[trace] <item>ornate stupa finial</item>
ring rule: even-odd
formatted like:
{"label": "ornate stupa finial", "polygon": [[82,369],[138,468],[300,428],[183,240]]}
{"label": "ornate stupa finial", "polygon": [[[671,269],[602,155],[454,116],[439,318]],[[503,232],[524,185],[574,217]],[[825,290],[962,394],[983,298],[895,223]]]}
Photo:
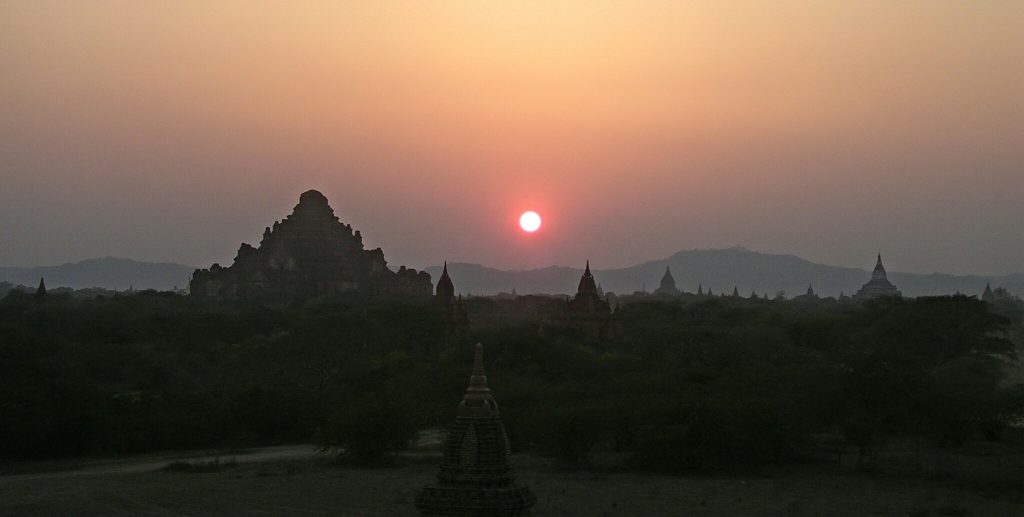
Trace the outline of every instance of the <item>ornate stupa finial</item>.
{"label": "ornate stupa finial", "polygon": [[473,369],[470,381],[469,391],[484,391],[489,392],[486,381],[486,376],[484,371],[483,352],[483,347],[481,343],[477,343],[475,347]]}
{"label": "ornate stupa finial", "polygon": [[463,400],[459,406],[458,415],[466,417],[498,417],[498,406],[490,392],[484,370],[483,357],[483,345],[479,343],[475,346],[474,363],[470,383]]}

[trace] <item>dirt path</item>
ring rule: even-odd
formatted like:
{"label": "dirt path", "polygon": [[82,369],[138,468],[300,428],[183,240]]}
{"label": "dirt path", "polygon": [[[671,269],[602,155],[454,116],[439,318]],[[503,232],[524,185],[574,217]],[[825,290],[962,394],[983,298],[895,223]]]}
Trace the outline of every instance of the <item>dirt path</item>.
{"label": "dirt path", "polygon": [[0,475],[0,486],[6,483],[21,482],[28,480],[42,480],[125,473],[138,473],[156,471],[173,462],[184,461],[191,463],[204,463],[218,460],[222,462],[233,462],[241,464],[314,458],[318,455],[312,444],[302,444],[248,449],[237,451],[188,451],[184,452],[142,456],[120,459],[104,459],[81,463],[56,463],[48,465],[44,464],[36,467],[47,471],[21,474]]}

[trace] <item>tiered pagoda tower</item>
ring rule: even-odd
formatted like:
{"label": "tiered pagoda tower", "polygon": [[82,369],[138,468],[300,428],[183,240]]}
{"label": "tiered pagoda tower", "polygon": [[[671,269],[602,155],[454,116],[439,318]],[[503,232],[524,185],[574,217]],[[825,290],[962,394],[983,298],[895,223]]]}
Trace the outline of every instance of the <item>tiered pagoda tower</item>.
{"label": "tiered pagoda tower", "polygon": [[527,515],[537,499],[527,486],[516,484],[511,471],[509,442],[499,414],[498,406],[488,388],[483,366],[483,346],[476,344],[474,364],[469,388],[459,406],[455,423],[449,431],[437,483],[423,488],[416,500],[416,505],[423,516],[495,516],[499,517]]}
{"label": "tiered pagoda tower", "polygon": [[677,296],[681,294],[671,273],[669,267],[666,267],[666,270],[658,288],[653,293],[657,295],[672,296]]}
{"label": "tiered pagoda tower", "polygon": [[887,279],[886,271],[882,263],[881,257],[879,253],[877,260],[871,279],[859,289],[854,298],[861,300],[888,296],[895,297],[901,296],[901,292]]}

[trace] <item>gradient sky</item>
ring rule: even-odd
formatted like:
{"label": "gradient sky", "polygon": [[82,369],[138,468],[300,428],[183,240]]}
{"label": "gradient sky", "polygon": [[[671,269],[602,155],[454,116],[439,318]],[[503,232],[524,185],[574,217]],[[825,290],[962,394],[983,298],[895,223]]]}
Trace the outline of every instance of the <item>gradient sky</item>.
{"label": "gradient sky", "polygon": [[[369,247],[382,246],[391,265],[427,266],[447,259],[510,268],[580,264],[589,257],[597,268],[625,266],[685,249],[740,245],[767,252],[796,254],[818,262],[870,268],[880,250],[890,270],[993,274],[1024,270],[1024,1],[818,1],[726,2],[476,1],[454,2],[142,2],[7,0],[0,2],[0,265],[45,265],[109,255],[201,265],[230,262],[240,242],[257,243],[264,227],[288,213],[306,188],[324,191],[341,219],[362,230]],[[536,209],[546,220],[541,232],[526,237],[515,224],[524,209]]]}

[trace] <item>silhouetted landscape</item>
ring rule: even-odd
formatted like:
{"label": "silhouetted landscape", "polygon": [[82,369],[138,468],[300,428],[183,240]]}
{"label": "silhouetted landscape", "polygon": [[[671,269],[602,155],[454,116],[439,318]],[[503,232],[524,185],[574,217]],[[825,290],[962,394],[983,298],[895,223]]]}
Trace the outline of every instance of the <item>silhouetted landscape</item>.
{"label": "silhouetted landscape", "polygon": [[[647,269],[665,267],[655,290],[616,295],[600,286],[616,285],[613,272],[583,270],[573,296],[514,294],[460,297],[463,267],[448,263],[438,275],[387,267],[382,249],[363,250],[361,234],[338,220],[322,193],[309,191],[285,220],[268,227],[258,248],[243,243],[233,264],[195,271],[188,292],[147,290],[87,292],[51,289],[42,281],[34,292],[12,288],[0,302],[0,329],[5,337],[0,364],[0,456],[10,462],[0,486],[9,512],[63,512],[65,506],[36,506],[15,491],[40,468],[26,460],[115,457],[156,452],[166,460],[71,468],[68,475],[43,477],[58,482],[103,482],[121,470],[174,488],[179,477],[230,473],[239,487],[266,476],[322,483],[318,478],[337,469],[364,477],[364,469],[391,469],[379,482],[400,488],[400,500],[367,498],[349,510],[358,514],[386,503],[390,513],[412,513],[447,515],[466,505],[512,514],[537,506],[608,511],[631,499],[581,503],[538,483],[572,483],[573,474],[622,484],[663,474],[783,480],[793,488],[763,494],[758,507],[719,500],[711,515],[782,508],[839,515],[834,500],[806,500],[817,476],[900,476],[913,485],[962,494],[923,502],[901,495],[883,509],[960,508],[973,489],[996,499],[974,504],[1000,514],[1002,499],[1018,502],[1024,446],[1024,376],[1017,358],[1024,344],[1024,302],[1005,289],[987,287],[982,296],[901,297],[878,258],[874,273],[859,272],[861,288],[839,298],[821,297],[812,290],[794,297],[678,289],[676,277],[687,278],[687,257],[713,255],[722,271],[742,270],[744,259],[810,265],[793,257],[769,257],[742,250],[692,252],[617,273],[626,280]],[[677,504],[700,509],[712,495],[671,491],[640,506],[642,513],[672,513]],[[141,500],[164,497],[143,487],[135,499],[113,503],[75,503],[81,513],[147,512]],[[416,480],[443,444],[440,483],[415,496]],[[260,506],[213,507],[194,501],[185,505],[163,503],[174,512],[225,513],[256,511]],[[536,492],[512,479],[508,456],[523,456]],[[449,427],[475,344],[476,363],[455,427]],[[329,512],[328,499],[314,499],[305,509]],[[174,451],[207,451],[196,459],[175,459]],[[760,272],[780,278],[797,268],[778,267]],[[270,454],[260,447],[311,444]],[[850,515],[875,512],[863,503],[848,508]]]}
{"label": "silhouetted landscape", "polygon": [[525,2],[3,0],[0,11],[0,516],[404,516],[999,517],[1024,515],[1024,42],[1024,2],[640,0]]}
{"label": "silhouetted landscape", "polygon": [[[863,269],[847,268],[818,264],[790,255],[774,255],[738,248],[730,249],[681,251],[666,259],[649,261],[628,268],[616,269],[594,268],[595,274],[600,274],[603,290],[627,295],[645,288],[653,292],[666,266],[676,272],[676,280],[685,291],[695,292],[700,285],[718,292],[731,292],[735,286],[745,295],[753,291],[774,295],[781,290],[792,296],[803,294],[809,285],[824,296],[838,297],[842,293],[852,295],[870,272]],[[476,264],[449,262],[449,270],[460,278],[459,289],[463,294],[494,295],[502,292],[572,294],[582,269],[566,267],[551,267],[537,270],[517,271],[499,270]],[[976,275],[922,274],[890,272],[889,276],[910,296],[922,296],[956,294],[980,295],[986,284],[1002,286],[1015,293],[1024,293],[1024,274],[993,276]],[[440,274],[441,266],[433,266],[425,269],[433,276]]]}
{"label": "silhouetted landscape", "polygon": [[[743,294],[785,291],[791,296],[803,294],[809,284],[822,295],[838,297],[840,293],[853,294],[869,271],[818,264],[790,255],[771,255],[741,248],[731,249],[681,251],[666,259],[650,261],[623,269],[596,269],[606,291],[627,294],[647,288],[651,292],[667,266],[680,273],[677,280],[687,291],[696,291],[698,285],[721,292],[738,288]],[[107,257],[57,266],[33,267],[0,267],[0,281],[34,290],[39,278],[46,277],[51,286],[75,289],[99,288],[110,290],[144,289],[170,290],[187,286],[194,267],[171,263],[159,264]],[[459,293],[489,296],[514,290],[522,294],[572,294],[583,269],[568,267],[553,267],[531,270],[501,270],[477,264],[450,262],[447,267],[460,278]],[[954,294],[980,295],[985,285],[1002,286],[1013,293],[1024,293],[1024,274],[996,275],[967,275],[906,273],[897,271],[888,273],[909,296],[921,296]],[[438,265],[425,268],[434,278],[440,275],[442,267]],[[7,291],[0,287],[0,296]]]}

